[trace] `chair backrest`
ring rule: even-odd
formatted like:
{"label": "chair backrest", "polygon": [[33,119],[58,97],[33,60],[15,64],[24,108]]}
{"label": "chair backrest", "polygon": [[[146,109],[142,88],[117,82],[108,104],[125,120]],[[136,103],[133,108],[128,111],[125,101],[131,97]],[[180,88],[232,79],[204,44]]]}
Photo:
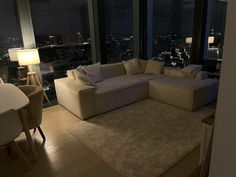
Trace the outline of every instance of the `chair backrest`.
{"label": "chair backrest", "polygon": [[24,92],[29,99],[30,101],[29,105],[26,108],[28,112],[29,116],[28,117],[29,128],[31,129],[35,128],[40,125],[42,121],[42,117],[43,101],[43,89],[38,86],[30,85],[26,85],[24,86],[19,86],[19,89]]}
{"label": "chair backrest", "polygon": [[22,131],[22,125],[17,111],[15,110],[10,110],[6,112],[0,114],[0,145],[4,145],[12,141],[19,136],[19,135]]}

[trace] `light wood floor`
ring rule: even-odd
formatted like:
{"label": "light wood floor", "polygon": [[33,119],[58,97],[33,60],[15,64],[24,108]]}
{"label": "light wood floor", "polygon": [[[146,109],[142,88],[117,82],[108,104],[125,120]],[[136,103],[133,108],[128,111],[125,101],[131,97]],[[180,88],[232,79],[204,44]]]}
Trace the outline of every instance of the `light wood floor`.
{"label": "light wood floor", "polygon": [[[43,114],[43,122],[41,127],[45,134],[47,139],[44,145],[42,142],[42,139],[37,131],[34,135],[32,131],[32,133],[39,155],[39,160],[33,164],[33,169],[30,171],[25,170],[25,167],[21,160],[13,153],[9,156],[5,150],[0,150],[0,177],[119,177],[120,175],[100,159],[77,139],[69,133],[65,128],[69,125],[79,121],[82,121],[69,112],[64,110],[59,106],[54,106],[44,109]],[[32,159],[31,154],[26,141],[24,134],[23,134],[16,140],[19,145],[28,156],[31,161]]]}
{"label": "light wood floor", "polygon": [[[36,147],[39,154],[39,160],[33,164],[33,169],[30,171],[25,170],[25,167],[21,160],[13,153],[8,156],[6,149],[0,150],[0,177],[122,177],[118,173],[111,168],[105,162],[100,159],[81,142],[68,132],[66,128],[70,125],[81,120],[57,104],[56,106],[46,108],[43,112],[43,122],[41,127],[46,135],[47,140],[44,145],[38,131],[35,134],[32,132],[33,139],[35,140]],[[24,134],[22,134],[17,140],[18,145],[20,146],[31,161],[33,160]],[[173,169],[162,177],[174,177],[178,176],[178,171],[187,168],[180,163],[176,165],[177,168]],[[199,151],[195,151],[186,158],[186,162],[191,161],[198,155]],[[216,104],[214,103],[208,106],[215,108]]]}

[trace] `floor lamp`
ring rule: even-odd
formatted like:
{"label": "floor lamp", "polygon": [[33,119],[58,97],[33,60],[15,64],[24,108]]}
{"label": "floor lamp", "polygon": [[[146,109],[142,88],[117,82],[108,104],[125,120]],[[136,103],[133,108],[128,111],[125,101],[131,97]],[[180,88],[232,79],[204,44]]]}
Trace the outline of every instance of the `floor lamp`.
{"label": "floor lamp", "polygon": [[[42,88],[43,89],[43,87],[36,73],[32,69],[32,65],[38,64],[40,63],[40,59],[39,54],[37,49],[25,49],[23,50],[17,50],[17,58],[20,66],[28,66],[27,81],[27,85],[32,84],[32,85],[36,85]],[[51,104],[45,92],[43,90],[44,95],[45,98],[48,103]]]}
{"label": "floor lamp", "polygon": [[209,36],[208,38],[208,48],[211,46],[209,44],[213,44],[214,42],[214,36]]}
{"label": "floor lamp", "polygon": [[189,44],[190,49],[191,47],[192,41],[192,37],[187,37],[185,40],[186,43]]}

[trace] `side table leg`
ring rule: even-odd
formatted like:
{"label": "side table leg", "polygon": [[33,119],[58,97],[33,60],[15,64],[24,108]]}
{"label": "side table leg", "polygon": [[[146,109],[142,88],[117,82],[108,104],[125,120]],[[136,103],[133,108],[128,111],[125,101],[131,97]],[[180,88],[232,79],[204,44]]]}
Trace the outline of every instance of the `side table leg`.
{"label": "side table leg", "polygon": [[34,160],[37,161],[38,159],[37,150],[36,152],[35,144],[33,142],[29,129],[28,123],[25,117],[23,110],[20,110],[19,112],[22,123],[26,137],[32,152]]}

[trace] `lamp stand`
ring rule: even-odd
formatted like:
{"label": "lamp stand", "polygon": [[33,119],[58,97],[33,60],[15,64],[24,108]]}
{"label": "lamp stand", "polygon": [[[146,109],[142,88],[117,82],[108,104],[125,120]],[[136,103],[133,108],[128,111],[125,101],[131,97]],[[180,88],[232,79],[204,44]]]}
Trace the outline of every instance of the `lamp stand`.
{"label": "lamp stand", "polygon": [[[32,70],[32,66],[30,65],[28,66],[29,72],[27,74],[27,80],[26,84],[29,85],[35,85],[41,87],[43,89],[43,87],[35,71],[34,73]],[[51,104],[49,100],[48,97],[45,92],[44,89],[43,91],[44,97],[48,103],[50,106]]]}

